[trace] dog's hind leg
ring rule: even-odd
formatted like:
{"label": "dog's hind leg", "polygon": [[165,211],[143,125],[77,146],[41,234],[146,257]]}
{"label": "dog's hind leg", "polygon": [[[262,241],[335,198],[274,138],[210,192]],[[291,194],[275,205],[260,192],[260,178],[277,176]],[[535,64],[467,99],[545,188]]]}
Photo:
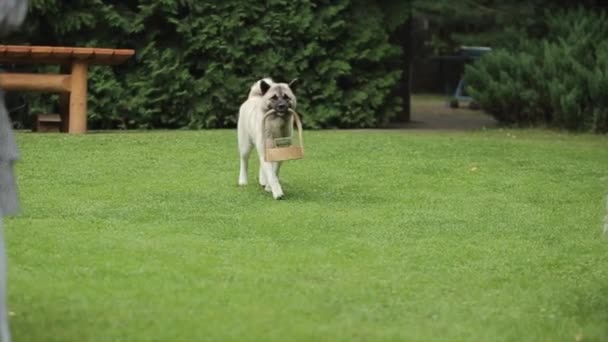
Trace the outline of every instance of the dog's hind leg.
{"label": "dog's hind leg", "polygon": [[244,186],[248,184],[248,164],[250,153],[252,149],[253,145],[247,138],[239,139],[240,164],[240,171],[238,183],[240,186]]}

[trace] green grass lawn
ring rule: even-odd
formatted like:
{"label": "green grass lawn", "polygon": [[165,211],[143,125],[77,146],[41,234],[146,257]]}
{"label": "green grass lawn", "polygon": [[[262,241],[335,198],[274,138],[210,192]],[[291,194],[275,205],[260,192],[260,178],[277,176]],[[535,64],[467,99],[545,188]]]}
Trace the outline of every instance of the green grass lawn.
{"label": "green grass lawn", "polygon": [[257,185],[257,162],[252,158],[249,187],[237,188],[238,162],[235,131],[222,130],[193,132],[106,133],[77,136],[21,133],[18,137],[23,157],[18,167],[23,209],[21,216],[5,221],[9,253],[11,327],[16,341],[440,341],[606,341],[608,337],[608,236],[601,234],[608,190],[608,137],[539,131],[498,130],[473,133],[453,133],[398,131],[340,131],[306,132],[307,156],[303,160],[286,163],[281,171],[286,200],[275,201]]}

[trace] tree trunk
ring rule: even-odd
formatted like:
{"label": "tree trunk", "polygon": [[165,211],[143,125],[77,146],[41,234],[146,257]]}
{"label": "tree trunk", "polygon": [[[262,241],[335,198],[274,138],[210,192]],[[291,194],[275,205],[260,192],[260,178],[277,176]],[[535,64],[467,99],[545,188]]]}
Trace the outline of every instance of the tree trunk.
{"label": "tree trunk", "polygon": [[398,122],[409,122],[411,119],[411,82],[413,53],[412,48],[413,50],[413,19],[411,9],[410,14],[408,19],[401,28],[401,45],[404,52],[404,58],[402,66],[403,73],[402,75],[400,87],[403,100],[403,107],[400,115],[397,119]]}

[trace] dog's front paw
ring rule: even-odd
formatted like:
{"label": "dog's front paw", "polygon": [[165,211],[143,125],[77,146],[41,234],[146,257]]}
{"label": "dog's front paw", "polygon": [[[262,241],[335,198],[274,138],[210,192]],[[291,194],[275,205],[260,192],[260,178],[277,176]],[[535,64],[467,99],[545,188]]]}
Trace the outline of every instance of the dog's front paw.
{"label": "dog's front paw", "polygon": [[246,180],[239,180],[238,183],[239,186],[246,186],[248,185],[248,181]]}
{"label": "dog's front paw", "polygon": [[279,192],[277,193],[273,193],[273,198],[276,200],[280,200],[284,198],[284,196],[283,192]]}
{"label": "dog's front paw", "polygon": [[268,192],[272,192],[272,190],[270,186],[271,185],[265,185],[264,188],[265,191]]}

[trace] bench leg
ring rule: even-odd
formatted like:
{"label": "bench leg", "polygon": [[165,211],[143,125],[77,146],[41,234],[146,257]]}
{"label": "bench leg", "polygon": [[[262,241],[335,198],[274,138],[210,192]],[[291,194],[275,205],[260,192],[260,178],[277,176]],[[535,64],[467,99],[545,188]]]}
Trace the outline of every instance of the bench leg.
{"label": "bench leg", "polygon": [[60,93],[59,96],[59,112],[61,119],[61,126],[60,131],[63,132],[69,132],[69,121],[70,99],[70,93]]}
{"label": "bench leg", "polygon": [[74,61],[72,65],[71,76],[71,93],[69,96],[69,108],[68,129],[69,133],[76,134],[86,133],[87,127],[87,80],[88,66],[86,62],[80,61]]}

